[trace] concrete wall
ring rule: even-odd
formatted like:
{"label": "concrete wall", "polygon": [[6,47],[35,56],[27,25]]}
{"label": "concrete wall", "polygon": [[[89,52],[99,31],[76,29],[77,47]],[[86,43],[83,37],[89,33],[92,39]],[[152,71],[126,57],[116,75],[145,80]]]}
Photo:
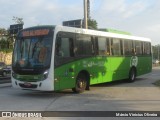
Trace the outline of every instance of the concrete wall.
{"label": "concrete wall", "polygon": [[12,53],[8,53],[0,52],[0,62],[5,62],[7,65],[11,65],[12,61]]}

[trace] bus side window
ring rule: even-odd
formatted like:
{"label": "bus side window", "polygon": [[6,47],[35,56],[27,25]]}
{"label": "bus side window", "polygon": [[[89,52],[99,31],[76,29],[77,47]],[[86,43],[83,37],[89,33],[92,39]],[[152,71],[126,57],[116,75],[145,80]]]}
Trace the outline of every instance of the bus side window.
{"label": "bus side window", "polygon": [[121,51],[122,53],[121,46],[121,40],[116,38],[112,38],[112,43],[111,41],[112,48],[111,46],[112,51],[112,55],[118,56],[122,55]]}
{"label": "bus side window", "polygon": [[73,39],[71,38],[59,38],[61,39],[57,39],[56,48],[56,55],[62,57],[73,57],[74,56],[74,52],[73,48],[74,50]]}
{"label": "bus side window", "polygon": [[136,55],[135,42],[136,41],[132,40],[132,55]]}
{"label": "bus side window", "polygon": [[98,50],[99,54],[99,55],[104,56],[108,55],[109,54],[107,50],[107,42],[105,37],[98,37],[98,48],[99,52]]}
{"label": "bus side window", "polygon": [[95,45],[94,37],[92,35],[91,39],[91,43],[92,51],[92,55],[95,55],[96,54]]}
{"label": "bus side window", "polygon": [[135,47],[136,55],[142,55],[142,42],[140,41],[135,41]]}
{"label": "bus side window", "polygon": [[94,44],[95,55],[98,55],[99,51],[98,44],[98,37],[95,37]]}
{"label": "bus side window", "polygon": [[78,34],[76,36],[76,56],[79,56],[77,57],[82,56],[92,56],[93,54],[93,41],[92,37],[88,35]]}
{"label": "bus side window", "polygon": [[124,40],[124,53],[126,56],[131,55],[133,54],[132,41],[130,40]]}
{"label": "bus side window", "polygon": [[111,55],[110,50],[110,38],[107,38],[107,55]]}
{"label": "bus side window", "polygon": [[56,40],[55,51],[55,55],[58,56],[63,56],[60,54],[61,44],[61,38],[59,37],[58,36]]}

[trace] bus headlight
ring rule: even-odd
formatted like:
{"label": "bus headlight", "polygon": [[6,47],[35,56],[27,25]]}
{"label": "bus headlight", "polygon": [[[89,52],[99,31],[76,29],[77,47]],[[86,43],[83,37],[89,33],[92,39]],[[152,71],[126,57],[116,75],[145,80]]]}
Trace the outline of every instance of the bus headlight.
{"label": "bus headlight", "polygon": [[46,70],[43,74],[44,79],[46,79],[48,77],[49,71],[50,70]]}

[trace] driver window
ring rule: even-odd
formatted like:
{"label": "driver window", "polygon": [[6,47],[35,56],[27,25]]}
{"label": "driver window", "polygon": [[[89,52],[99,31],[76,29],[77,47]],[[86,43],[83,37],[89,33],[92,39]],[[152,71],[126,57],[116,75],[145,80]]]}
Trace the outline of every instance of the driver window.
{"label": "driver window", "polygon": [[73,39],[72,38],[62,37],[58,37],[56,43],[56,51],[55,49],[56,53],[56,56],[63,57],[73,57],[74,56],[73,47]]}

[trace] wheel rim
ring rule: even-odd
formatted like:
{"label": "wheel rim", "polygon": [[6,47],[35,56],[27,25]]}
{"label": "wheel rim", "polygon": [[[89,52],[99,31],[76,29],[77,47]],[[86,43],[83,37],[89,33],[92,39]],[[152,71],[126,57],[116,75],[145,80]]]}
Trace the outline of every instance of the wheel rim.
{"label": "wheel rim", "polygon": [[85,87],[85,83],[83,79],[79,78],[78,81],[78,87],[79,89],[83,89]]}
{"label": "wheel rim", "polygon": [[85,75],[81,74],[79,74],[76,81],[76,85],[75,88],[72,89],[73,91],[77,93],[81,93],[85,91],[87,83],[85,82],[87,82],[86,79]]}

